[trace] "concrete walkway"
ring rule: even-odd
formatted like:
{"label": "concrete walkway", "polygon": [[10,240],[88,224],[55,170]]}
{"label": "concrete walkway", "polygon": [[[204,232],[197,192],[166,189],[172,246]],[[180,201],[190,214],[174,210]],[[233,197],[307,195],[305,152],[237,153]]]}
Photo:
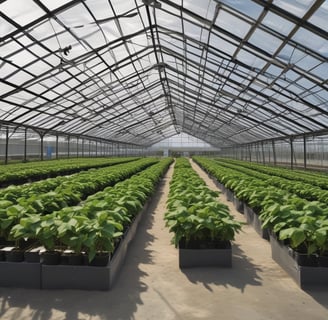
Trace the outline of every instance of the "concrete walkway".
{"label": "concrete walkway", "polygon": [[[233,265],[232,269],[202,268],[179,270],[178,265],[178,252],[170,243],[171,235],[165,227],[163,219],[169,184],[173,171],[171,167],[161,185],[150,207],[149,214],[140,224],[136,237],[130,246],[126,260],[119,277],[111,291],[105,292],[95,292],[64,290],[53,291],[43,290],[28,290],[8,288],[0,288],[0,319],[21,320],[45,320],[50,319],[63,320],[85,319],[92,320],[100,319],[127,320],[172,320],[181,319],[186,320],[201,319],[212,320],[216,319],[237,320],[241,319],[264,320],[270,319],[277,320],[328,320],[328,289],[308,292],[302,291],[293,281],[271,258],[270,244],[259,237],[251,227],[244,225],[242,233],[237,235],[233,245]],[[216,189],[215,185],[197,165],[193,166],[210,187]],[[224,197],[220,196],[221,201],[229,205],[232,213],[241,221],[245,221],[243,216],[235,211],[231,203],[227,202]]]}

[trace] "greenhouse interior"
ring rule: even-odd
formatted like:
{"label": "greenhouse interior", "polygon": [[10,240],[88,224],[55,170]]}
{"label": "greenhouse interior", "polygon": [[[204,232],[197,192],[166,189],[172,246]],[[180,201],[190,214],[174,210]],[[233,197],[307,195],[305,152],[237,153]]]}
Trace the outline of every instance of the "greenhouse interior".
{"label": "greenhouse interior", "polygon": [[0,319],[36,320],[59,319],[120,320],[231,319],[278,320],[328,320],[328,0],[0,0]]}

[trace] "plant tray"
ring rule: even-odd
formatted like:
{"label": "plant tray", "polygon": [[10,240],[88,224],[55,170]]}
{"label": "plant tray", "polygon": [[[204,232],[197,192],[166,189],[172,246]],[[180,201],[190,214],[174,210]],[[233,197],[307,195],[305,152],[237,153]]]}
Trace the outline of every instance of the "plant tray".
{"label": "plant tray", "polygon": [[12,262],[0,261],[0,287],[9,287],[24,288],[28,288],[41,289],[41,267],[40,263],[18,262]]}
{"label": "plant tray", "polygon": [[226,268],[232,267],[232,255],[231,242],[229,248],[223,249],[185,249],[179,248],[179,267],[182,268],[205,267],[228,267]]}
{"label": "plant tray", "polygon": [[299,266],[293,258],[290,253],[289,248],[278,241],[275,237],[270,234],[270,240],[272,256],[273,260],[278,263],[301,288],[305,289],[313,287],[328,287],[328,267],[315,267]]}
{"label": "plant tray", "polygon": [[127,252],[129,244],[135,235],[139,223],[143,215],[147,211],[149,204],[149,200],[145,205],[140,213],[138,214],[120,242],[118,247],[112,256],[107,266],[103,266],[71,265],[42,265],[41,270],[41,277],[42,289],[68,289],[91,290],[110,290],[119,274]]}
{"label": "plant tray", "polygon": [[244,213],[246,220],[248,224],[252,225],[256,232],[264,239],[269,240],[269,233],[268,229],[263,229],[261,223],[261,222],[258,216],[254,211],[253,209],[248,206],[249,205],[244,204]]}

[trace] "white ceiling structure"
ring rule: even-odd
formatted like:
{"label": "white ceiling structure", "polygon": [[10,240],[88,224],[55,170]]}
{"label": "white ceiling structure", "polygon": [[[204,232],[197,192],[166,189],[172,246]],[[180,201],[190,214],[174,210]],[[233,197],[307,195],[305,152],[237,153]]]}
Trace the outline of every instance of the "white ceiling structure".
{"label": "white ceiling structure", "polygon": [[189,134],[205,141],[213,146],[222,147],[305,133],[327,132],[328,128],[328,22],[328,2],[323,0],[132,0],[0,0],[0,124],[20,126],[49,132],[104,139],[148,146],[181,132]]}

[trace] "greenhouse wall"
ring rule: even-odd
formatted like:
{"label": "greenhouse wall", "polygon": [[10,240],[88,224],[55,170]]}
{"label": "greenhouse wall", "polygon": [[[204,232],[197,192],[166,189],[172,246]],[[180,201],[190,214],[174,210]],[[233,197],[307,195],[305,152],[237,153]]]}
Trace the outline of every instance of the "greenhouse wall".
{"label": "greenhouse wall", "polygon": [[273,165],[279,165],[294,168],[299,168],[328,169],[328,135],[322,135],[318,136],[303,136],[283,139],[279,140],[277,139],[228,148],[223,149],[215,155],[222,157],[237,159],[247,161]]}
{"label": "greenhouse wall", "polygon": [[96,141],[83,138],[79,138],[74,136],[63,136],[46,134],[42,135],[30,129],[6,127],[0,127],[0,162],[5,163],[17,161],[46,160],[65,158],[88,157],[126,156],[143,156],[145,153],[145,148],[139,146],[124,144],[118,142]]}

